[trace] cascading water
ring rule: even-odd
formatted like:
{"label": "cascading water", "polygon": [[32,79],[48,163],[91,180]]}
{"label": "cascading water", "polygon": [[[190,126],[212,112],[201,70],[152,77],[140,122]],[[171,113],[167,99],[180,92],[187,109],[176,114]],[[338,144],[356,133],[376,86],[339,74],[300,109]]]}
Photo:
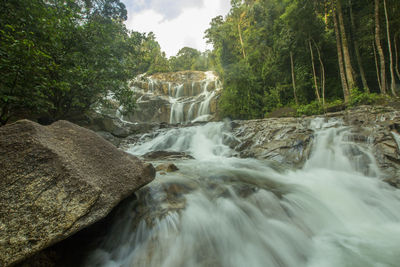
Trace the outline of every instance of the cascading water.
{"label": "cascading water", "polygon": [[[211,71],[207,72],[196,72],[197,77],[193,78],[194,80],[188,76],[188,73],[175,73],[175,76],[169,77],[167,73],[163,77],[155,76],[157,77],[140,75],[133,82],[133,91],[142,96],[144,95],[147,97],[139,97],[137,101],[137,106],[151,106],[148,101],[154,101],[154,106],[159,106],[160,101],[164,101],[169,110],[169,118],[168,122],[172,124],[183,123],[188,123],[194,121],[208,121],[213,118],[215,111],[211,109],[212,100],[216,101],[216,97],[222,88],[222,86],[217,76]],[[165,112],[165,110],[148,110],[144,111],[139,108],[138,113],[144,113]]]}
{"label": "cascading water", "polygon": [[145,141],[130,148],[128,152],[137,155],[159,150],[179,151],[191,154],[196,159],[175,161],[180,171],[162,176],[158,174],[155,181],[137,192],[138,200],[125,207],[125,215],[117,220],[102,245],[91,253],[86,262],[86,266],[163,266],[167,267],[192,266],[252,266],[334,266],[362,267],[369,266],[400,266],[400,192],[380,180],[378,168],[368,148],[351,141],[349,129],[341,125],[340,121],[324,122],[320,119],[315,119],[310,126],[316,130],[312,155],[301,170],[292,170],[273,162],[235,158],[234,153],[227,145],[232,139],[227,126],[223,123],[212,123],[202,126],[174,129],[160,133],[154,139]]}
{"label": "cascading water", "polygon": [[171,100],[171,110],[170,119],[170,123],[173,124],[179,123],[184,121],[184,103],[179,102],[175,100],[175,102],[172,102]]}

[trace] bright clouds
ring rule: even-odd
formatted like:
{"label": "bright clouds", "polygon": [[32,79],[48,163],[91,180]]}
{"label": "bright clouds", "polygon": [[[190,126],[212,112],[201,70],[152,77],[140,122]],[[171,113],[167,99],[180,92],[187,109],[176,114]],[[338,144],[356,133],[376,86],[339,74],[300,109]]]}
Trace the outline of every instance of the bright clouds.
{"label": "bright clouds", "polygon": [[129,29],[141,32],[154,32],[159,43],[168,56],[175,55],[181,47],[188,46],[203,51],[209,47],[203,39],[205,30],[208,28],[212,18],[221,15],[226,15],[230,7],[230,0],[136,0],[123,0],[128,10],[128,20],[126,24]]}
{"label": "bright clouds", "polygon": [[127,7],[130,11],[135,13],[150,9],[155,11],[158,13],[163,15],[167,20],[175,18],[180,15],[184,8],[190,7],[195,8],[199,8],[203,7],[203,1],[195,0],[129,0],[125,0]]}

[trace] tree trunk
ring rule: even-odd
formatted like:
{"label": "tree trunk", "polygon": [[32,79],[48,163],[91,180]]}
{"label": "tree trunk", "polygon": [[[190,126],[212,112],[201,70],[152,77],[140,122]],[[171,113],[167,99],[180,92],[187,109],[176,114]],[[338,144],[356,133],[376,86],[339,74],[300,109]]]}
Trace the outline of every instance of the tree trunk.
{"label": "tree trunk", "polygon": [[[370,90],[366,79],[365,72],[363,67],[362,60],[360,53],[359,46],[356,36],[353,36],[353,43],[355,51],[358,67],[359,67],[360,75],[362,82],[364,90],[368,93],[370,93]],[[351,26],[353,34],[356,32],[356,27],[353,12],[352,4],[352,0],[349,0],[350,6],[350,10]]]}
{"label": "tree trunk", "polygon": [[396,33],[394,38],[395,54],[395,68],[398,79],[400,80],[399,64],[398,55],[399,57],[398,52],[397,40],[399,33]]}
{"label": "tree trunk", "polygon": [[290,52],[291,68],[292,79],[293,91],[296,105],[298,105],[298,101],[296,91],[295,74],[294,69],[293,54],[291,50]]}
{"label": "tree trunk", "polygon": [[386,4],[386,0],[384,0],[384,7],[386,23],[386,28],[388,47],[390,57],[389,58],[390,62],[390,66],[391,84],[391,91],[394,96],[396,96],[396,94],[395,87],[396,89],[395,81],[394,66],[393,61],[393,57],[391,41],[390,33],[389,22],[388,14]]}
{"label": "tree trunk", "polygon": [[375,19],[375,35],[376,49],[377,49],[380,61],[380,80],[381,88],[380,86],[381,92],[382,94],[386,94],[386,86],[387,88],[386,81],[386,75],[385,60],[383,51],[380,39],[380,32],[379,11],[379,0],[375,0],[375,13],[374,11]]}
{"label": "tree trunk", "polygon": [[322,102],[324,108],[325,106],[325,85],[326,81],[325,76],[325,70],[324,65],[322,60],[320,51],[315,41],[313,39],[314,46],[316,47],[320,64],[321,72],[322,79],[321,77],[322,83]]}
{"label": "tree trunk", "polygon": [[243,58],[246,59],[246,55],[245,51],[244,44],[241,31],[241,26],[242,20],[244,17],[246,13],[244,11],[240,16],[240,18],[238,24],[238,30],[240,42],[242,50]]}
{"label": "tree trunk", "polygon": [[314,56],[311,41],[311,39],[310,38],[308,42],[309,44],[310,52],[312,64],[313,74],[314,83],[316,95],[319,103],[321,103],[321,101],[320,97],[318,84],[316,74],[314,60]]}
{"label": "tree trunk", "polygon": [[345,104],[349,103],[350,98],[350,94],[345,74],[344,68],[343,57],[342,48],[339,30],[337,20],[335,8],[335,7],[332,3],[332,9],[334,10],[333,15],[334,27],[336,39],[338,58],[338,60],[340,75],[343,91]]}
{"label": "tree trunk", "polygon": [[376,67],[377,79],[380,90],[382,93],[382,86],[380,78],[379,66],[377,57],[376,48],[374,42],[372,42],[373,49],[374,53],[375,65]]}
{"label": "tree trunk", "polygon": [[348,43],[345,29],[343,16],[341,4],[341,0],[336,0],[339,26],[343,50],[344,61],[347,80],[349,89],[351,90],[356,87],[355,79],[353,74],[354,72],[351,62]]}

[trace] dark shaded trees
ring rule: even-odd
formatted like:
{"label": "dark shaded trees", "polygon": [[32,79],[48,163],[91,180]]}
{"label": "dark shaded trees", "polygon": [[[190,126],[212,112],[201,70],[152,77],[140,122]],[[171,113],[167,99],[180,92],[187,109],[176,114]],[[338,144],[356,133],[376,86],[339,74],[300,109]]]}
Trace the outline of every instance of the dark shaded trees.
{"label": "dark shaded trees", "polygon": [[134,104],[133,95],[126,83],[138,69],[134,69],[132,59],[140,56],[138,46],[141,46],[143,35],[128,32],[123,23],[126,18],[126,7],[118,0],[87,0],[83,1],[63,0],[1,0],[0,5],[1,10],[0,19],[0,74],[2,78],[0,82],[0,124],[4,124],[13,116],[22,117],[27,114],[32,117],[43,117],[50,121],[68,118],[86,111],[97,104],[106,102],[113,98],[123,104],[128,109],[132,109]]}

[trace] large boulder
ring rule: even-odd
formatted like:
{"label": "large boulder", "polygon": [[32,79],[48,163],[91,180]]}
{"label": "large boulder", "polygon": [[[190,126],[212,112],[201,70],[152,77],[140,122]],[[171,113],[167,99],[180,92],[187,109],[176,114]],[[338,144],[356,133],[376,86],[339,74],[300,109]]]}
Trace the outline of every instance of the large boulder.
{"label": "large boulder", "polygon": [[118,149],[91,131],[65,121],[60,121],[48,126],[43,126],[27,120],[23,120],[0,128],[0,266],[9,266],[21,261],[41,250],[62,240],[82,229],[105,217],[116,205],[129,196],[136,190],[154,179],[155,171],[151,164],[146,164],[137,158]]}
{"label": "large boulder", "polygon": [[117,117],[105,114],[95,113],[91,113],[88,122],[77,121],[77,124],[90,129],[97,132],[107,132],[111,134],[117,138],[125,138],[130,135],[136,134],[145,133],[159,126],[155,123],[135,123],[124,121]]}

